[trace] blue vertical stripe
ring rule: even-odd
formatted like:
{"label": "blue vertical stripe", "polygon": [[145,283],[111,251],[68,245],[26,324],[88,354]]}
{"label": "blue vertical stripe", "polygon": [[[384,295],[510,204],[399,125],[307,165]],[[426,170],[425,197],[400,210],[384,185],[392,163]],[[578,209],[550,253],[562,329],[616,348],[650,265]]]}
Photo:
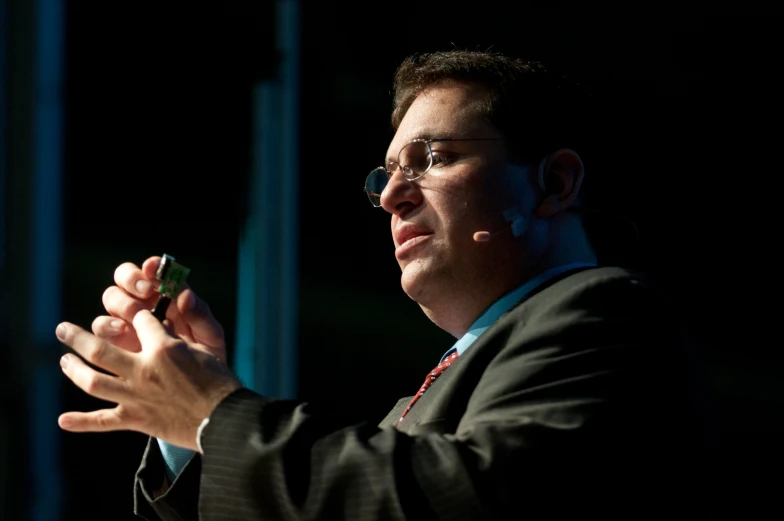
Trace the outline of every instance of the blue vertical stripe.
{"label": "blue vertical stripe", "polygon": [[242,383],[250,389],[257,390],[255,371],[255,325],[256,269],[255,250],[256,244],[253,238],[258,232],[254,220],[248,219],[245,227],[242,231],[238,250],[237,291],[237,304],[235,338],[235,347],[233,365],[235,373]]}
{"label": "blue vertical stripe", "polygon": [[62,199],[61,195],[63,110],[61,97],[62,81],[63,14],[61,0],[39,0],[37,12],[33,137],[34,146],[32,196],[32,254],[31,261],[33,274],[30,316],[37,318],[31,322],[31,337],[37,345],[52,345],[52,329],[60,318],[60,288]]}
{"label": "blue vertical stripe", "polygon": [[280,270],[280,231],[283,225],[281,212],[280,185],[283,172],[280,151],[281,130],[280,125],[280,90],[277,80],[265,80],[259,87],[260,98],[257,103],[261,114],[261,121],[259,139],[259,189],[256,194],[257,208],[260,226],[257,269],[259,274],[259,283],[257,287],[258,316],[257,321],[261,324],[257,329],[257,370],[259,390],[264,395],[279,396],[279,380],[280,324],[279,326],[281,277]]}
{"label": "blue vertical stripe", "polygon": [[297,395],[298,355],[299,277],[298,243],[299,239],[299,198],[300,186],[299,163],[299,87],[300,59],[299,2],[295,0],[284,0],[279,4],[278,23],[278,46],[283,52],[283,61],[281,71],[282,93],[281,142],[282,169],[281,204],[281,294],[280,343],[281,347],[280,368],[281,380],[279,390],[281,397],[294,399]]}
{"label": "blue vertical stripe", "polygon": [[[297,395],[298,290],[299,269],[298,252],[299,228],[299,3],[294,0],[280,0],[276,5],[276,44],[281,57],[277,76],[260,82],[254,89],[254,111],[249,214],[239,249],[239,278],[235,369],[245,385],[263,394],[292,399]],[[253,297],[249,296],[252,287]]]}
{"label": "blue vertical stripe", "polygon": [[[35,38],[33,140],[33,177],[31,185],[31,235],[31,286],[29,316],[34,317],[30,322],[29,338],[37,348],[46,350],[60,346],[52,337],[54,328],[60,319],[62,245],[61,241],[62,201],[62,142],[63,112],[62,99],[63,77],[64,13],[62,0],[38,0],[36,13]],[[59,449],[60,433],[55,420],[59,411],[59,368],[55,363],[52,367],[44,365],[35,368],[31,375],[30,397],[31,401],[31,439],[34,501],[31,510],[34,521],[56,520],[60,518],[60,480]]]}

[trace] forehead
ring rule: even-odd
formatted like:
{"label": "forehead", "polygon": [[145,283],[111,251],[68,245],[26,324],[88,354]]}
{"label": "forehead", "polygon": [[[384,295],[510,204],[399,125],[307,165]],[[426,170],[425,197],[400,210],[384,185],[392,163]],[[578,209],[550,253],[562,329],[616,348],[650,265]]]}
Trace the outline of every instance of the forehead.
{"label": "forehead", "polygon": [[489,137],[497,135],[498,131],[482,116],[479,103],[483,98],[484,93],[479,87],[451,82],[432,86],[420,93],[411,105],[401,122],[394,137],[387,150],[387,161],[395,159],[398,152],[406,144],[415,139]]}

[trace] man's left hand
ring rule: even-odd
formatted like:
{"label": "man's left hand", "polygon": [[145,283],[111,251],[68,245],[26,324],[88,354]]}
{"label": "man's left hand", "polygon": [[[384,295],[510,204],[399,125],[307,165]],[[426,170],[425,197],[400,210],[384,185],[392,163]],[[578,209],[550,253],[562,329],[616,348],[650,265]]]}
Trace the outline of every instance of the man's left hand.
{"label": "man's left hand", "polygon": [[197,450],[197,429],[225,397],[242,386],[223,361],[217,358],[204,346],[188,342],[173,334],[146,309],[135,314],[133,325],[142,347],[140,352],[131,352],[114,345],[73,324],[62,322],[57,329],[58,340],[70,347],[88,362],[110,374],[95,370],[78,357],[71,354],[64,355],[61,360],[62,372],[80,388],[94,397],[116,403],[117,407],[87,412],[68,412],[61,415],[58,424],[65,430],[76,432],[100,432],[122,430],[132,430],[162,439],[174,445]]}

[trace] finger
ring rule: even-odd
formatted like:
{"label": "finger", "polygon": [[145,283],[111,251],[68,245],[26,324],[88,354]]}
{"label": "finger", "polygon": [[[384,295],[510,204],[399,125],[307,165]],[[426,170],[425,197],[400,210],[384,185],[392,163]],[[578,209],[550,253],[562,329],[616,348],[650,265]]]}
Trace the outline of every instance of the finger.
{"label": "finger", "polygon": [[61,415],[58,419],[58,424],[62,429],[73,432],[103,432],[119,430],[129,430],[132,426],[130,420],[123,417],[119,406],[113,409],[105,409],[88,412],[68,412]]}
{"label": "finger", "polygon": [[60,362],[63,373],[80,388],[88,394],[99,399],[118,402],[127,396],[127,388],[125,382],[114,376],[103,374],[88,366],[76,356],[72,354],[67,354],[62,357]]}
{"label": "finger", "polygon": [[[157,277],[157,271],[160,265],[162,258],[158,256],[154,256],[146,259],[142,266],[142,271],[146,277],[157,282],[155,283],[162,282]],[[170,306],[167,310],[166,316],[169,320],[178,321],[178,314],[182,314],[180,312],[179,306]],[[190,288],[187,282],[182,282],[179,289],[181,295],[183,291]]]}
{"label": "finger", "polygon": [[[157,282],[162,282],[157,277],[157,271],[160,265],[162,258],[158,256],[154,256],[149,258],[143,263],[142,268],[142,272],[149,280]],[[180,286],[181,291],[190,287],[187,282],[183,282]]]}
{"label": "finger", "polygon": [[194,338],[199,342],[209,346],[222,346],[224,341],[224,334],[222,326],[214,317],[208,304],[202,299],[197,296],[190,288],[185,288],[178,296],[176,302],[178,310],[190,327]]}
{"label": "finger", "polygon": [[158,256],[152,256],[145,260],[142,266],[141,270],[144,276],[149,280],[154,280],[160,282],[156,277],[157,273],[162,257]]}
{"label": "finger", "polygon": [[136,332],[143,350],[147,348],[161,347],[173,340],[164,326],[149,310],[141,310],[133,319],[132,324]]}
{"label": "finger", "polygon": [[95,318],[91,325],[91,329],[95,335],[104,339],[108,339],[113,338],[127,331],[126,323],[124,320],[110,316],[100,316]]}
{"label": "finger", "polygon": [[137,312],[143,309],[147,309],[153,306],[155,301],[156,297],[151,297],[147,299],[140,299],[136,297],[117,286],[111,286],[104,291],[102,298],[102,302],[107,312],[111,315],[130,323]]}
{"label": "finger", "polygon": [[123,320],[110,316],[100,316],[95,318],[91,326],[93,333],[97,336],[105,340],[109,340],[114,345],[131,352],[138,352],[142,349],[135,331],[130,325]]}
{"label": "finger", "polygon": [[69,346],[86,360],[94,365],[119,376],[126,376],[132,373],[134,365],[135,355],[117,347],[73,324],[62,322],[56,329],[57,338],[64,344]]}
{"label": "finger", "polygon": [[114,279],[117,285],[129,294],[144,299],[151,297],[153,293],[153,285],[150,281],[155,279],[146,277],[142,270],[132,263],[127,262],[122,264],[115,270]]}

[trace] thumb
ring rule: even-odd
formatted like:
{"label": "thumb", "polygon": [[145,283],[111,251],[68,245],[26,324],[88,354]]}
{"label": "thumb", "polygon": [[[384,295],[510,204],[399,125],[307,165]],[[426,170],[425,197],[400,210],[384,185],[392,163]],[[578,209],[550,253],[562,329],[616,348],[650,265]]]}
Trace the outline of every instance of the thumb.
{"label": "thumb", "polygon": [[196,295],[194,291],[189,288],[184,288],[177,297],[176,304],[178,310],[185,321],[190,327],[194,337],[198,342],[204,344],[209,347],[219,347],[223,350],[224,344],[224,332],[222,327],[213,315],[207,303]]}
{"label": "thumb", "polygon": [[148,310],[143,309],[136,313],[132,321],[133,326],[144,351],[144,346],[158,345],[162,344],[165,340],[171,338],[169,333],[161,322]]}

